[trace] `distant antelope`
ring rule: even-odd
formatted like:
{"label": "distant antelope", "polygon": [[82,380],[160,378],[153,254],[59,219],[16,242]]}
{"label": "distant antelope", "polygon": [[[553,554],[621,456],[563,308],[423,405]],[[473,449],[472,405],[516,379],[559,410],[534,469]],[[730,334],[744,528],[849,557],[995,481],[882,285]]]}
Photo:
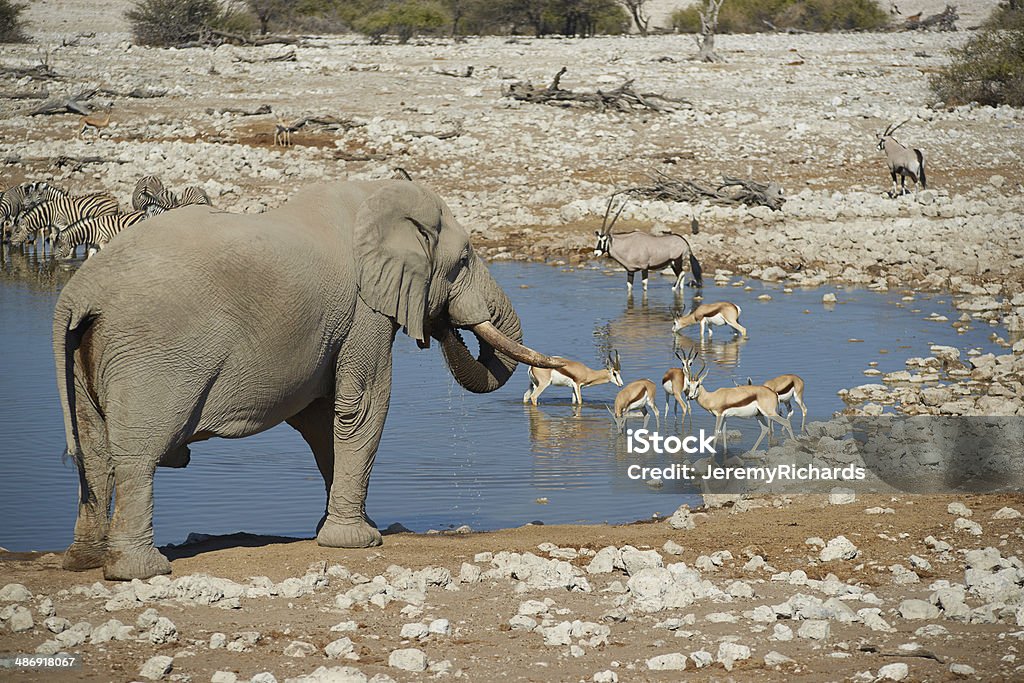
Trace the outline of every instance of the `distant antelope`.
{"label": "distant antelope", "polygon": [[594,255],[599,256],[606,254],[621,265],[627,271],[627,292],[632,293],[634,277],[637,271],[641,271],[643,290],[647,292],[649,270],[658,270],[670,265],[676,278],[672,291],[680,290],[685,275],[684,258],[688,257],[690,269],[695,286],[702,286],[702,269],[685,237],[674,233],[658,236],[639,231],[613,234],[612,230],[625,205],[625,201],[619,208],[609,225],[608,220],[614,199],[614,194],[607,205],[601,229],[595,232],[597,239]]}
{"label": "distant antelope", "polygon": [[618,351],[607,357],[605,368],[601,370],[594,370],[577,361],[567,361],[565,365],[557,370],[543,368],[529,367],[529,376],[530,386],[523,397],[523,401],[537,405],[540,394],[550,385],[570,387],[573,392],[572,403],[582,405],[582,388],[611,382],[620,388],[623,384],[620,372],[620,361]]}
{"label": "distant antelope", "polygon": [[691,378],[687,393],[687,397],[696,401],[703,408],[716,417],[715,434],[722,437],[723,453],[727,451],[726,419],[730,417],[755,417],[760,424],[761,433],[750,451],[755,451],[769,432],[769,424],[775,422],[782,425],[788,432],[791,438],[796,439],[788,419],[780,417],[778,413],[779,397],[776,392],[763,385],[752,385],[720,388],[710,392],[702,386],[708,372],[705,364],[695,377]]}
{"label": "distant antelope", "polygon": [[111,114],[111,108],[107,108],[103,117],[95,113],[85,115],[80,117],[79,124],[78,137],[81,137],[84,132],[90,128],[95,130],[98,134],[100,130],[109,126]]}
{"label": "distant antelope", "polygon": [[713,336],[713,326],[728,325],[747,338],[747,329],[739,324],[738,320],[741,310],[739,306],[730,302],[718,302],[709,304],[702,304],[698,306],[690,313],[675,319],[673,324],[672,331],[677,332],[694,323],[700,323],[700,337],[703,341],[706,328],[709,336]]}
{"label": "distant antelope", "polygon": [[[778,394],[780,403],[785,404],[790,415],[795,412],[790,401],[795,401],[800,408],[802,413],[800,432],[805,432],[806,406],[803,401],[804,381],[797,374],[784,374],[761,383]],[[748,377],[748,385],[753,384],[752,379]]]}
{"label": "distant antelope", "polygon": [[676,351],[675,355],[680,361],[682,367],[674,367],[667,370],[662,379],[662,385],[665,396],[665,403],[664,412],[668,417],[670,402],[674,399],[676,403],[675,411],[681,410],[684,419],[689,410],[689,404],[684,398],[689,382],[692,364],[696,357],[696,353],[683,355]]}
{"label": "distant antelope", "polygon": [[631,411],[642,410],[644,417],[645,426],[650,412],[654,413],[656,421],[660,420],[660,416],[656,406],[656,389],[654,383],[646,379],[640,379],[632,382],[624,386],[618,393],[615,399],[612,414],[617,429],[620,433],[624,431],[626,421]]}
{"label": "distant antelope", "polygon": [[878,135],[878,149],[885,152],[888,166],[893,184],[892,195],[897,196],[897,176],[900,177],[899,193],[903,195],[906,191],[905,184],[908,175],[916,187],[919,182],[922,189],[927,189],[924,157],[920,149],[910,149],[895,139],[892,134],[911,119],[907,119],[895,126],[889,125],[882,134]]}

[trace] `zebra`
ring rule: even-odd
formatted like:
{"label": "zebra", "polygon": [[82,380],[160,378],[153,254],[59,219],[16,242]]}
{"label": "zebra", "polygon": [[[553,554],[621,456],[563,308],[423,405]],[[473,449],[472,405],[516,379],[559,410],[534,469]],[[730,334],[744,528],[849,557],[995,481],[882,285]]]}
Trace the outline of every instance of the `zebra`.
{"label": "zebra", "polygon": [[148,202],[141,210],[145,211],[149,217],[155,216],[177,207],[181,205],[178,197],[170,190],[164,189],[153,195],[149,196]]}
{"label": "zebra", "polygon": [[41,230],[45,230],[44,239],[49,239],[52,244],[55,240],[54,233],[58,233],[74,223],[83,219],[118,212],[120,207],[115,199],[103,194],[94,194],[81,197],[62,197],[39,204],[30,210],[21,214],[17,220],[11,238],[11,246],[18,246],[33,240]]}
{"label": "zebra", "polygon": [[199,205],[211,205],[211,201],[207,193],[200,186],[186,186],[180,194],[178,206]]}
{"label": "zebra", "polygon": [[14,223],[19,216],[24,213],[44,202],[68,196],[66,191],[45,182],[38,182],[26,183],[11,187],[0,196],[0,219],[2,226],[0,233],[5,241],[13,230]]}
{"label": "zebra", "polygon": [[132,206],[135,211],[144,210],[149,203],[161,192],[165,189],[161,180],[156,175],[147,175],[140,179],[137,183],[132,195]]}
{"label": "zebra", "polygon": [[59,233],[54,250],[54,256],[60,260],[66,260],[72,257],[78,245],[83,244],[87,246],[86,258],[96,251],[100,250],[117,234],[123,230],[147,218],[147,214],[143,210],[129,213],[120,214],[110,214],[84,219],[76,223]]}

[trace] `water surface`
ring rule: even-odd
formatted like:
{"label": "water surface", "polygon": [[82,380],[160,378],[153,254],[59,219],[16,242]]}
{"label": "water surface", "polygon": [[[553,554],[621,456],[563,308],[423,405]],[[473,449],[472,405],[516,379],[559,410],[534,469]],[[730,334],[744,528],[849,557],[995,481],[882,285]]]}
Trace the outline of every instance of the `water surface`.
{"label": "water surface", "polygon": [[[506,387],[488,396],[471,395],[454,384],[436,348],[424,352],[401,335],[394,348],[394,378],[391,408],[370,486],[368,511],[381,528],[397,521],[416,531],[469,524],[475,529],[493,529],[530,523],[621,522],[670,513],[682,502],[698,502],[696,495],[667,487],[658,492],[625,478],[625,467],[639,459],[626,453],[623,438],[615,434],[605,406],[613,401],[616,389],[610,385],[586,388],[582,410],[571,407],[569,389],[549,387],[537,408],[522,404],[528,378],[521,368]],[[753,289],[707,286],[703,301],[731,300],[739,304],[750,338],[737,341],[729,329],[720,327],[712,342],[699,345],[695,326],[686,336],[671,335],[671,318],[692,305],[693,289],[674,297],[668,278],[652,277],[649,295],[626,298],[624,274],[591,267],[571,272],[546,265],[505,262],[490,267],[521,315],[527,343],[544,352],[568,356],[599,368],[607,349],[619,350],[625,381],[646,377],[659,384],[665,370],[675,364],[674,350],[698,347],[711,369],[706,384],[711,389],[791,372],[804,376],[810,419],[822,419],[843,408],[836,390],[872,381],[861,373],[874,360],[882,372],[901,369],[907,356],[927,355],[930,342],[991,351],[987,327],[959,335],[948,325],[923,320],[932,311],[956,318],[945,297],[920,295],[912,305],[900,304],[900,294],[829,288],[782,292],[780,286],[751,282]],[[10,550],[61,549],[71,541],[77,497],[77,473],[62,458],[64,433],[56,390],[51,345],[52,310],[67,271],[15,255],[0,270],[0,544]],[[323,482],[304,442],[293,429],[284,425],[242,440],[212,440],[192,445],[192,463],[184,470],[157,470],[155,526],[157,544],[182,541],[189,532],[214,533],[248,532],[311,536],[325,504]],[[694,428],[712,430],[714,420],[698,408]],[[825,290],[837,292],[839,304],[828,310],[820,301]],[[758,430],[749,420],[729,423],[752,438]],[[679,432],[679,423],[662,422],[662,433]],[[644,461],[653,464],[670,462],[666,456]],[[767,292],[774,298],[765,303],[756,297]]]}

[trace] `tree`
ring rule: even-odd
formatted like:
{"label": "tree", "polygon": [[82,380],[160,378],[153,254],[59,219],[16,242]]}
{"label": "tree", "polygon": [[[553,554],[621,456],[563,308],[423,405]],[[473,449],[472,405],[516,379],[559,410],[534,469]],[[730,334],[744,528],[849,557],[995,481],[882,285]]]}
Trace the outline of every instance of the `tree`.
{"label": "tree", "polygon": [[450,19],[440,4],[426,0],[403,0],[372,13],[356,22],[356,29],[378,42],[386,33],[393,33],[397,35],[400,43],[407,43],[415,34],[436,31],[449,23]]}
{"label": "tree", "polygon": [[632,18],[641,36],[647,37],[650,17],[646,14],[644,6],[648,0],[621,0],[626,9]]}
{"label": "tree", "polygon": [[714,42],[717,29],[719,12],[724,0],[704,0],[699,9],[701,31],[699,35],[694,35],[699,49],[699,60],[706,62],[717,62],[723,60],[714,51]]}
{"label": "tree", "polygon": [[290,16],[293,8],[294,3],[289,0],[246,0],[247,5],[251,11],[256,17],[259,23],[260,34],[265,35],[269,32],[270,23]]}
{"label": "tree", "polygon": [[23,21],[20,15],[27,7],[27,5],[15,3],[8,0],[0,0],[0,43],[26,42],[28,39],[23,30],[24,26]]}

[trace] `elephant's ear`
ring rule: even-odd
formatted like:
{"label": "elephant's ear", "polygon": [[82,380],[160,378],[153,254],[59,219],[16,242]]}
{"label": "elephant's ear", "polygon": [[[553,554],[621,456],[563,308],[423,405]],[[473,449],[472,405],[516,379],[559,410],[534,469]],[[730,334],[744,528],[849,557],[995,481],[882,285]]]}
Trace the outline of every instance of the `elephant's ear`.
{"label": "elephant's ear", "polygon": [[406,329],[407,334],[416,340],[426,341],[424,328],[428,294],[433,265],[433,257],[441,226],[441,206],[439,200],[414,183],[398,180],[384,185],[361,204],[356,215],[355,240],[358,268],[359,293],[364,302],[376,311],[393,318]]}

